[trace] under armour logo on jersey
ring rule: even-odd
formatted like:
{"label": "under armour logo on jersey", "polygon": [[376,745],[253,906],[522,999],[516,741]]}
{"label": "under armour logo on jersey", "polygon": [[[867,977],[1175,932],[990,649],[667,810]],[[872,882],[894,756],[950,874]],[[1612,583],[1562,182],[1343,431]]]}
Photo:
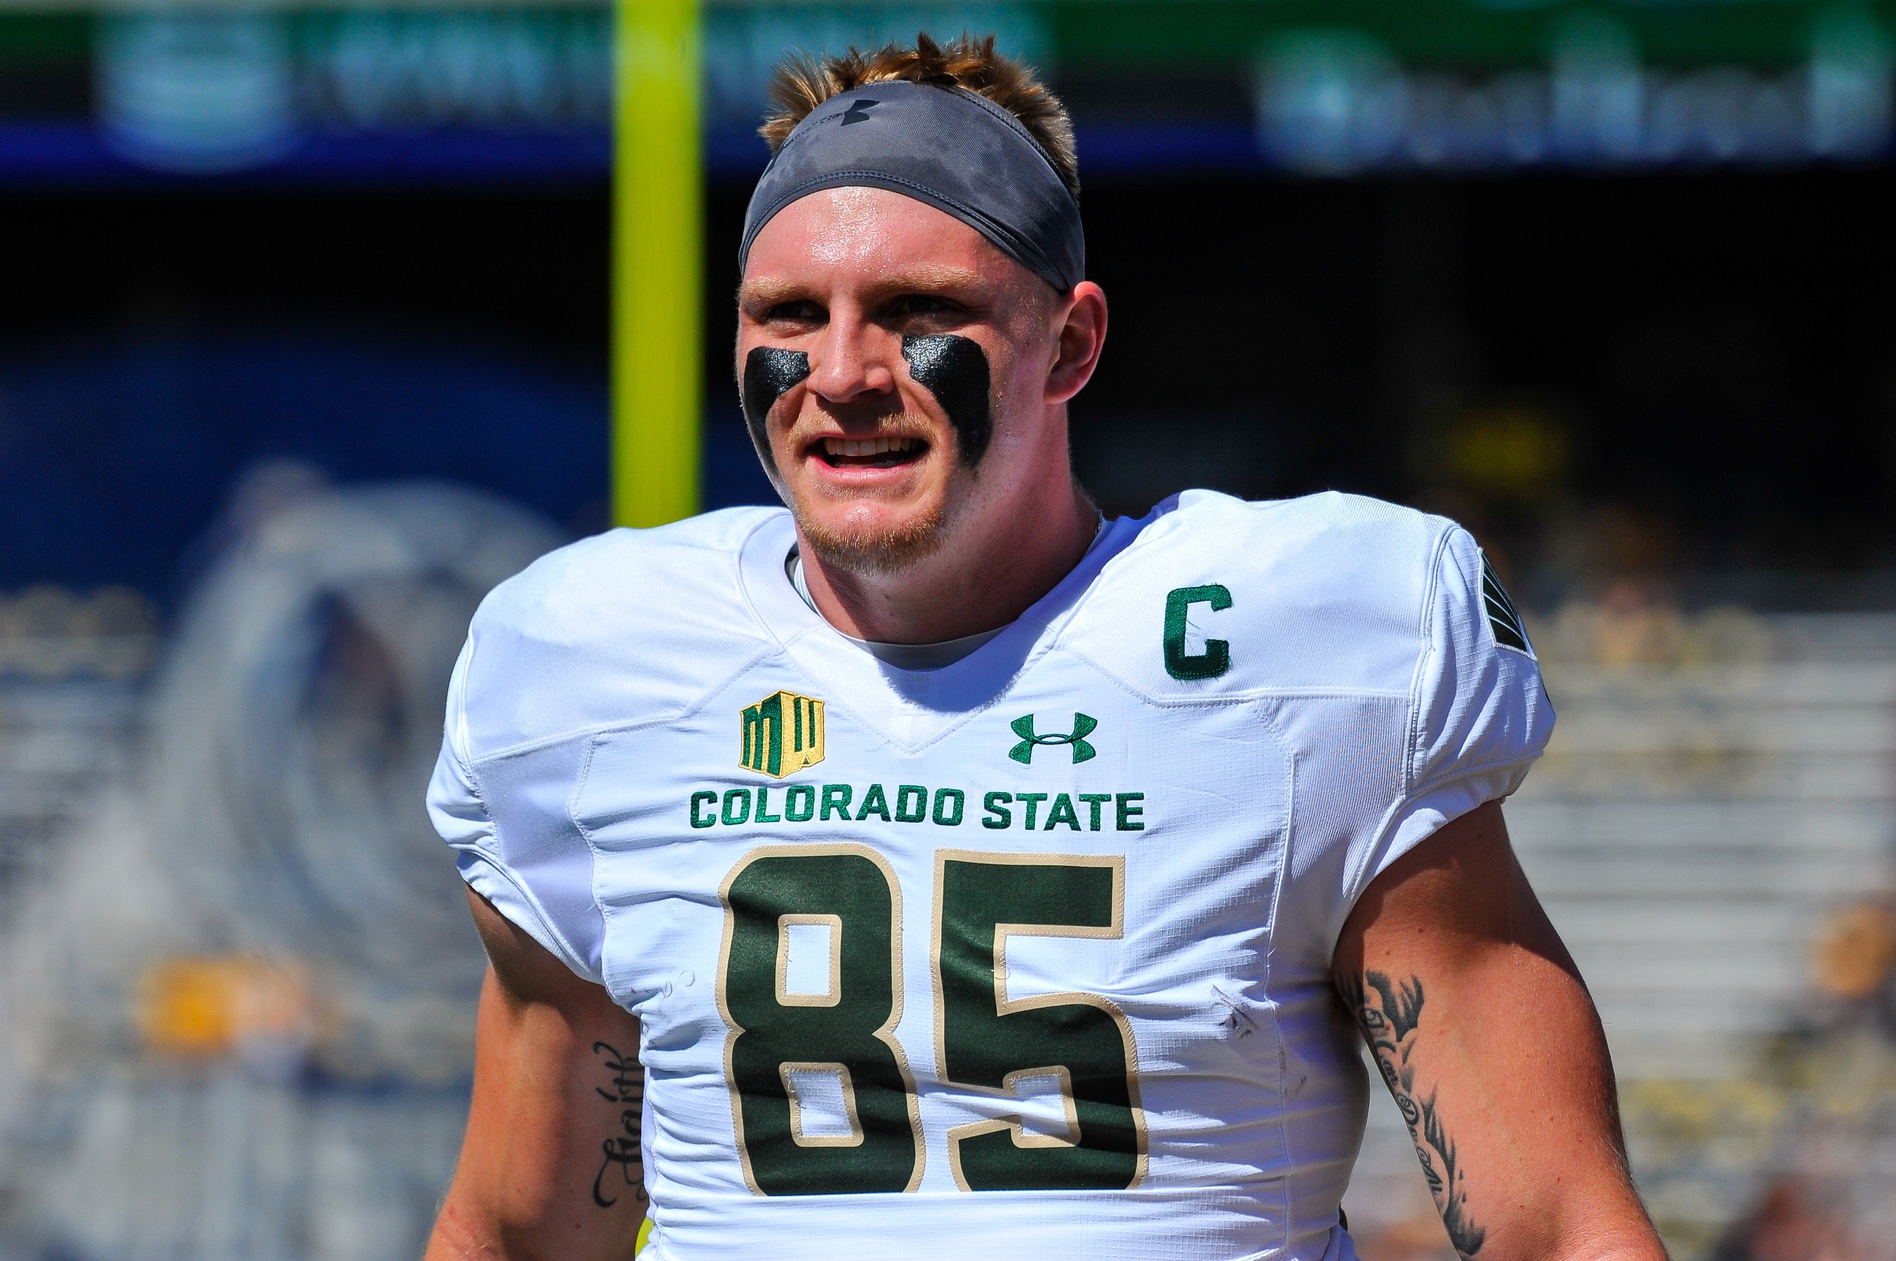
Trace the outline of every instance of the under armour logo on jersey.
{"label": "under armour logo on jersey", "polygon": [[841,126],[847,126],[869,120],[868,110],[881,103],[875,99],[859,98],[854,101],[841,117]]}
{"label": "under armour logo on jersey", "polygon": [[1482,558],[1482,594],[1492,632],[1497,645],[1532,655],[1519,612],[1500,582],[1485,553]]}
{"label": "under armour logo on jersey", "polygon": [[1085,762],[1096,756],[1096,749],[1083,738],[1097,729],[1098,719],[1076,712],[1073,717],[1073,730],[1069,733],[1036,735],[1034,714],[1024,715],[1012,721],[1011,728],[1022,739],[1007,754],[1012,760],[1031,765],[1035,746],[1071,746],[1073,763]]}

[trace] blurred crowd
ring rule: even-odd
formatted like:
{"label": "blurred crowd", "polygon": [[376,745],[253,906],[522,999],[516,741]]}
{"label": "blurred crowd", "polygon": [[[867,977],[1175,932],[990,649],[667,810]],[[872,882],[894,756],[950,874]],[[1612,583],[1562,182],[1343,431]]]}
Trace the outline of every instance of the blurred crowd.
{"label": "blurred crowd", "polygon": [[471,1067],[473,1008],[483,965],[452,867],[430,830],[419,799],[437,749],[446,680],[475,604],[490,587],[560,541],[540,520],[489,495],[430,483],[333,489],[306,467],[274,464],[252,471],[215,529],[203,572],[158,649],[148,605],[118,590],[79,595],[40,587],[0,604],[0,773],[27,781],[63,764],[60,796],[43,804],[39,829],[12,828],[0,895],[0,1257],[365,1260],[416,1255],[457,1153]]}

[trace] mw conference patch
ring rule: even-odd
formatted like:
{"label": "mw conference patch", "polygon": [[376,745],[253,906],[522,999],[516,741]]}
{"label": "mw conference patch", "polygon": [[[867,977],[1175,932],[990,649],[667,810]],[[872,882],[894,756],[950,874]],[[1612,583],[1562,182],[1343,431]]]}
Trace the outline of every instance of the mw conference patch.
{"label": "mw conference patch", "polygon": [[746,769],[779,779],[822,762],[825,756],[824,723],[824,703],[819,699],[781,690],[742,710],[740,764]]}

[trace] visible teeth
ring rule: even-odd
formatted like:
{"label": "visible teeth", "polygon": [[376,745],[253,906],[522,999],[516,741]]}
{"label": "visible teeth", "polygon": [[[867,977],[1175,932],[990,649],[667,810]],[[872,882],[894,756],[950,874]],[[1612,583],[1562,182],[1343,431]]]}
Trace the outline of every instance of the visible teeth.
{"label": "visible teeth", "polygon": [[879,437],[859,440],[839,438],[828,438],[824,440],[825,452],[832,456],[863,457],[891,453],[906,453],[919,445],[918,439],[903,437]]}

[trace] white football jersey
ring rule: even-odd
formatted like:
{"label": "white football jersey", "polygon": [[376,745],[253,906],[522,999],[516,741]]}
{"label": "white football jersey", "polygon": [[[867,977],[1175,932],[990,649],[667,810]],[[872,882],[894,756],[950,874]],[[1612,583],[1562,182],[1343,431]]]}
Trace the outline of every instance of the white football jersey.
{"label": "white football jersey", "polygon": [[535,939],[639,1017],[648,1086],[644,1138],[654,1234],[646,1258],[942,1258],[1337,1259],[1354,1255],[1337,1213],[1364,1127],[1368,1079],[1329,982],[1332,948],[1357,897],[1380,871],[1447,821],[1516,789],[1554,723],[1530,646],[1471,537],[1446,520],[1339,493],[1265,504],[1188,491],[1140,520],[1114,520],[1076,570],[996,638],[951,666],[909,672],[878,661],[805,606],[784,571],[794,527],[782,509],[731,509],[651,531],[615,531],[553,553],[489,595],[455,673],[430,808],[467,881]]}

